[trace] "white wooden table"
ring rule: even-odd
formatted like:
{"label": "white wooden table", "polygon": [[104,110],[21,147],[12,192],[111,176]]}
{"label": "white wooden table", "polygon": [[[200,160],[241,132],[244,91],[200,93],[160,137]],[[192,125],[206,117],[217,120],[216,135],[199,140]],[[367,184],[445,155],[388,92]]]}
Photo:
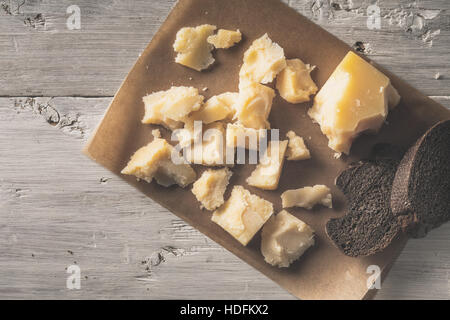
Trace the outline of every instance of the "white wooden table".
{"label": "white wooden table", "polygon": [[[97,1],[79,0],[1,0],[0,8],[0,298],[65,299],[80,298],[179,299],[293,299],[291,295],[207,238],[81,154],[82,147],[100,119],[117,89],[139,55],[167,16],[176,0],[101,0]],[[378,0],[381,11],[381,30],[370,30],[367,26],[367,7],[374,1],[324,0],[318,1],[290,0],[290,5],[351,45],[356,43],[365,54],[406,80],[445,106],[450,107],[450,2],[445,0]],[[378,295],[382,299],[450,298],[450,223],[421,240],[411,240],[397,261]],[[68,30],[66,9],[71,5],[77,5],[81,10],[81,30]],[[66,267],[78,265],[81,271],[81,290],[68,290]]]}

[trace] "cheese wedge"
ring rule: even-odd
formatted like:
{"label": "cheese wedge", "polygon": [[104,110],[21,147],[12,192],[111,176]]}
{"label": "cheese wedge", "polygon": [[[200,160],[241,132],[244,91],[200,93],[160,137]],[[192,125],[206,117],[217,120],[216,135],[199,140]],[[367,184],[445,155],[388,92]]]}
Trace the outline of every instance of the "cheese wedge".
{"label": "cheese wedge", "polygon": [[216,29],[216,26],[205,24],[206,25],[201,25],[194,28],[190,27],[186,27],[179,30],[176,36],[176,39],[173,45],[174,50],[178,53],[175,62],[198,71],[206,69],[213,64],[215,60],[212,55],[213,45],[207,42],[208,37],[212,35]]}
{"label": "cheese wedge", "polygon": [[254,236],[261,228],[273,213],[273,204],[252,194],[241,186],[235,186],[232,191],[231,197],[226,201],[224,205],[214,212],[211,220],[219,225],[243,245],[246,246]]}
{"label": "cheese wedge", "polygon": [[247,183],[252,186],[265,190],[277,190],[284,162],[285,154],[288,144],[288,140],[285,141],[270,141],[263,157],[260,164],[255,169],[247,180]]}
{"label": "cheese wedge", "polygon": [[261,251],[267,263],[282,268],[290,267],[290,264],[301,257],[307,249],[314,245],[314,230],[305,223],[284,210],[275,216],[272,216],[264,226],[262,232]]}
{"label": "cheese wedge", "polygon": [[349,154],[351,146],[355,138],[363,132],[368,131],[377,132],[385,121],[389,111],[389,107],[393,108],[399,103],[400,97],[388,78],[369,63],[354,53],[349,52],[316,96],[313,107],[308,111],[309,116],[320,125],[322,132],[329,138],[329,147],[337,152]]}

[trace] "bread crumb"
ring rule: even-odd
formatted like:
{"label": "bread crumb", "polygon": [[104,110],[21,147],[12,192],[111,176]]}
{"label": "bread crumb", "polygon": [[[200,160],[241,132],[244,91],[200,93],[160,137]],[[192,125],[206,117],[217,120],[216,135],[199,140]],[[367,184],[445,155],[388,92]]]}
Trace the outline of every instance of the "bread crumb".
{"label": "bread crumb", "polygon": [[342,157],[342,153],[334,153],[334,158],[336,159],[340,159]]}
{"label": "bread crumb", "polygon": [[435,74],[434,78],[437,80],[441,79],[441,75],[439,72]]}

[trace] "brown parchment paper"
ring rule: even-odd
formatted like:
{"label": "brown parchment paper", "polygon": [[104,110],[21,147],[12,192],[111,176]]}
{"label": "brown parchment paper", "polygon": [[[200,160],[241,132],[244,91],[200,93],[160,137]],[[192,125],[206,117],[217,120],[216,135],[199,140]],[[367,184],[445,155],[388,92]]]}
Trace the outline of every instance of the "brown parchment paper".
{"label": "brown parchment paper", "polygon": [[[289,189],[324,183],[332,188],[335,209],[318,208],[312,211],[293,209],[288,210],[313,227],[317,234],[316,245],[288,269],[279,269],[266,264],[260,252],[260,234],[256,236],[247,247],[243,246],[217,225],[210,221],[211,213],[201,210],[189,187],[185,189],[175,187],[165,188],[153,183],[137,182],[135,178],[120,175],[120,171],[137,149],[151,141],[151,132],[156,126],[142,125],[140,121],[144,112],[142,97],[149,93],[180,85],[208,88],[203,94],[206,98],[228,91],[238,92],[238,75],[244,52],[254,40],[267,32],[271,39],[283,46],[287,58],[298,58],[317,67],[313,74],[313,78],[320,88],[344,56],[351,48],[289,7],[276,0],[180,0],[128,75],[84,151],[90,157],[114,173],[261,272],[297,297],[304,299],[360,299],[372,297],[376,291],[367,289],[367,266],[378,265],[384,277],[395,259],[399,255],[407,240],[402,235],[382,253],[367,258],[349,258],[335,248],[325,233],[325,223],[330,218],[345,215],[346,203],[342,194],[334,185],[335,177],[350,163],[368,155],[373,145],[379,142],[387,142],[407,146],[411,144],[432,125],[442,119],[450,118],[450,114],[446,109],[385,70],[380,69],[389,76],[403,98],[401,104],[389,115],[388,122],[377,136],[364,136],[358,139],[353,146],[351,156],[337,160],[333,157],[334,152],[327,147],[327,139],[305,113],[312,103],[293,105],[276,96],[270,118],[271,128],[279,128],[282,138],[290,129],[303,136],[312,153],[312,160],[295,162],[286,161],[278,190],[274,191],[263,191],[246,185],[245,180],[255,166],[235,166],[231,185],[242,185],[253,193],[273,202],[276,213],[281,210],[281,193]],[[213,24],[219,28],[240,29],[245,37],[240,44],[230,50],[217,50],[214,54],[217,61],[210,70],[200,73],[174,63],[175,54],[172,47],[177,31],[182,27],[199,25],[205,23]],[[162,130],[165,137],[170,138],[169,131]],[[199,176],[202,169],[196,166]],[[231,186],[225,195],[230,194]]]}

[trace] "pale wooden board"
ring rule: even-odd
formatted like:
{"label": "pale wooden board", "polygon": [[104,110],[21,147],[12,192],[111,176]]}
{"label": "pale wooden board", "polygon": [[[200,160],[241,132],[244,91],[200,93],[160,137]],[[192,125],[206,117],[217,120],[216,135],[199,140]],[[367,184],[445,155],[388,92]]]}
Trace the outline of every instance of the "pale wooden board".
{"label": "pale wooden board", "polygon": [[[11,15],[0,9],[0,69],[5,80],[0,87],[0,96],[112,96],[115,92],[137,58],[165,18],[175,2],[174,0],[76,1],[81,10],[81,30],[69,31],[66,26],[66,9],[74,1],[27,1],[17,10],[18,5],[24,0],[2,0],[10,5]],[[428,95],[447,95],[450,84],[450,58],[448,44],[450,40],[450,14],[448,0],[436,0],[411,1],[407,0],[384,1],[380,4],[382,20],[382,30],[368,30],[366,8],[371,1],[291,0],[289,4],[352,46],[358,40],[369,44],[368,55],[377,62],[420,89]],[[424,40],[428,30],[432,32],[441,31],[432,43]],[[434,77],[438,71],[443,77],[437,85]],[[426,20],[420,16],[431,17],[438,12],[440,13],[433,19]],[[422,21],[423,27],[414,29],[411,25],[418,25]],[[330,7],[329,3],[340,3],[341,11],[336,4]],[[403,9],[396,11],[400,4]]]}
{"label": "pale wooden board", "polygon": [[[17,11],[17,1],[6,0],[12,14],[0,8],[0,111],[0,265],[0,298],[145,298],[292,299],[289,294],[192,228],[81,154],[81,148],[103,114],[115,91],[174,3],[170,0],[146,1],[76,1],[82,11],[82,30],[67,31],[65,11],[72,1],[28,1]],[[394,15],[393,21],[406,22],[405,26],[389,25],[389,18],[382,18],[382,31],[367,30],[364,11],[370,1],[340,1],[289,1],[292,6],[350,44],[360,40],[370,44],[369,56],[450,108],[449,71],[449,15],[450,5],[446,0],[410,1],[384,1],[380,5],[383,15]],[[396,263],[377,298],[427,298],[450,299],[450,223],[421,240],[411,240]],[[82,277],[81,290],[67,290],[65,268],[76,262],[81,267]],[[434,19],[426,20],[423,29],[406,32],[411,18],[417,26],[421,16],[431,17],[437,10],[442,10]],[[423,40],[421,36],[427,30],[442,30],[432,43]],[[35,18],[39,12],[45,19],[45,24],[38,19],[36,27],[23,23],[28,18]],[[329,16],[330,3],[338,3],[344,10],[333,9]],[[442,73],[442,79],[434,80],[436,72]],[[158,265],[160,253],[166,260]],[[33,100],[28,96],[45,96]],[[87,98],[71,98],[66,96],[79,96]]]}

